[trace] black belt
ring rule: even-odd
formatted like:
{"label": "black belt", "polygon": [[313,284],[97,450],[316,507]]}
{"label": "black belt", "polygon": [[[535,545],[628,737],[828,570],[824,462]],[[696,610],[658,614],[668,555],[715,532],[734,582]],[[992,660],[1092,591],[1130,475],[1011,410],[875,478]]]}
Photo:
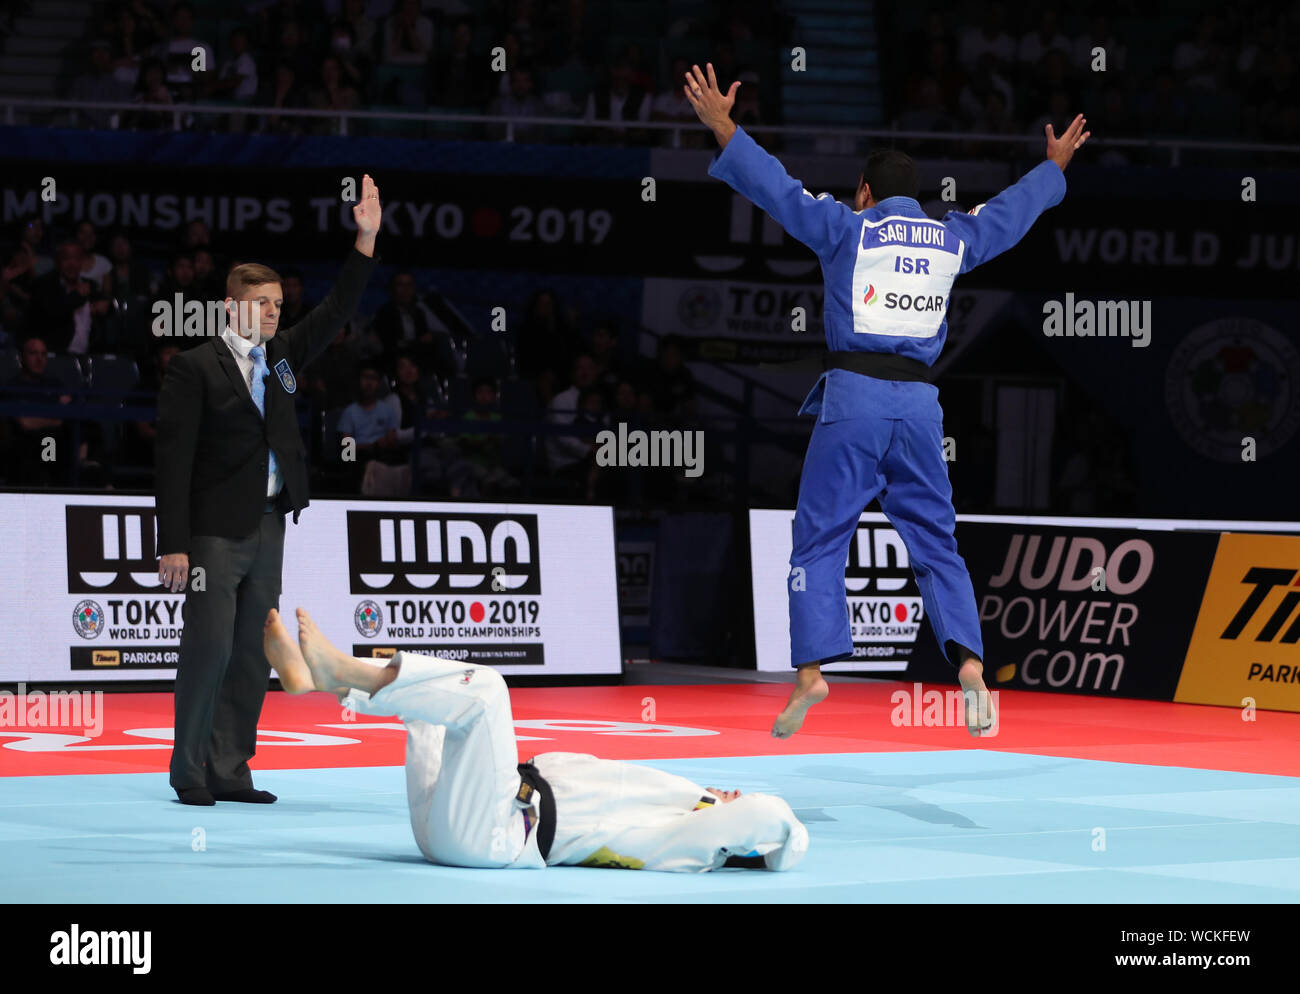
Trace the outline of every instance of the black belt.
{"label": "black belt", "polygon": [[522,781],[517,797],[521,801],[530,801],[533,790],[537,792],[540,798],[540,819],[536,827],[539,852],[544,860],[548,857],[553,842],[555,831],[555,806],[552,789],[532,763],[520,763],[517,768]]}
{"label": "black belt", "polygon": [[875,378],[890,380],[932,382],[932,372],[929,366],[918,360],[896,354],[859,351],[833,352],[825,353],[823,360],[823,370],[835,368],[843,369]]}

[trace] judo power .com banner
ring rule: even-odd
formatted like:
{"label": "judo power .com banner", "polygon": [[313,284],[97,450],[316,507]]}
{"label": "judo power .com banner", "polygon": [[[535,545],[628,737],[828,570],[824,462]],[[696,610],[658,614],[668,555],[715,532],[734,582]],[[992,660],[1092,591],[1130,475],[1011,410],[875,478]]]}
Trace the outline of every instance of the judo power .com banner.
{"label": "judo power .com banner", "polygon": [[[608,674],[621,671],[613,523],[610,508],[321,500],[304,510],[298,525],[286,524],[281,610],[306,606],[330,641],[355,655],[382,658],[403,649],[492,666],[506,675]],[[184,620],[184,595],[164,592],[158,584],[153,500],[143,496],[3,494],[0,500],[4,520],[23,523],[0,549],[0,576],[7,594],[8,613],[0,639],[0,683],[174,678]]]}
{"label": "judo power .com banner", "polygon": [[[1263,523],[959,516],[956,539],[972,576],[984,645],[986,679],[990,686],[1300,711],[1300,526]],[[850,544],[844,583],[856,658],[824,667],[829,671],[869,671],[912,680],[953,681],[954,673],[940,653],[901,540],[881,513],[865,513]],[[750,511],[758,668],[777,671],[790,669],[787,592],[793,511]]]}

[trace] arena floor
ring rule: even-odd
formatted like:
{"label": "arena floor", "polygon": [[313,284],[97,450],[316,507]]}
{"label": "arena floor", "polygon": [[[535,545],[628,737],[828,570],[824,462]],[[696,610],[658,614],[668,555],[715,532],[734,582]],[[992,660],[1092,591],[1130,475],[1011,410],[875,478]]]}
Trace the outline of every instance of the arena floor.
{"label": "arena floor", "polygon": [[0,894],[6,902],[70,903],[375,902],[1104,902],[1293,903],[1300,901],[1300,861],[1293,844],[1300,819],[1300,715],[1260,711],[1252,723],[1235,709],[1002,690],[999,734],[975,741],[962,728],[895,725],[891,695],[911,684],[843,679],[792,740],[774,741],[767,731],[788,690],[783,682],[513,690],[512,697],[521,760],[544,751],[574,751],[648,763],[715,787],[779,793],[809,828],[812,844],[805,860],[788,874],[731,870],[696,875],[554,867],[541,871],[470,870],[434,866],[420,856],[409,829],[402,764],[405,735],[399,724],[363,716],[348,723],[332,697],[268,695],[254,768],[257,785],[280,795],[276,805],[181,806],[167,784],[171,712],[170,694],[105,694],[103,734],[91,739],[71,729],[0,728]]}

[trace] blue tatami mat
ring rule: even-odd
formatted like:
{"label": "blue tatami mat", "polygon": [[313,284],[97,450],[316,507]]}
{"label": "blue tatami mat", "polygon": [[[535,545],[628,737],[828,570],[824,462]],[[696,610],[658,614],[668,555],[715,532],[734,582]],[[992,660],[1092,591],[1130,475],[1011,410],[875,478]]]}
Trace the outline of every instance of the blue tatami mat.
{"label": "blue tatami mat", "polygon": [[536,871],[474,870],[434,866],[423,860],[411,836],[401,767],[260,771],[255,783],[281,797],[271,806],[222,803],[206,809],[179,805],[162,774],[0,778],[0,898],[9,903],[436,902],[461,903],[528,902],[1104,902],[1293,903],[1300,901],[1300,782],[1288,777],[1088,761],[978,750],[939,752],[717,758],[646,762],[709,786],[776,793],[785,798],[811,832],[811,848],[800,866],[786,873],[738,870],[685,874],[559,867]]}

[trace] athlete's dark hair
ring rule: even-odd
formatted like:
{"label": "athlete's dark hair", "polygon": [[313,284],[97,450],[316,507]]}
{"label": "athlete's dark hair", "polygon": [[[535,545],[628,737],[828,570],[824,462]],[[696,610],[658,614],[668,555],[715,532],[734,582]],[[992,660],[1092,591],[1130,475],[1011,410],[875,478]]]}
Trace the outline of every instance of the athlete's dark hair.
{"label": "athlete's dark hair", "polygon": [[903,196],[916,199],[919,193],[919,178],[915,164],[908,154],[895,149],[887,149],[874,152],[869,157],[862,175],[870,189],[871,197],[878,202],[893,196]]}

